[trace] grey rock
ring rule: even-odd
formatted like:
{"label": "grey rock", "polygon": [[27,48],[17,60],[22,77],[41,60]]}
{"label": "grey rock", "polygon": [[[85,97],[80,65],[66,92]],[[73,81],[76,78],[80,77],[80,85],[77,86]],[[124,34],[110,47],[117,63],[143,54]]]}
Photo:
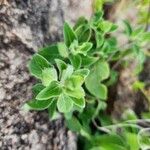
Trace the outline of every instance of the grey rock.
{"label": "grey rock", "polygon": [[[41,149],[56,150],[68,149],[68,145],[71,145],[69,141],[75,145],[76,145],[76,139],[74,134],[68,134],[62,118],[56,121],[50,122],[48,116],[46,112],[30,112],[26,113],[21,110],[22,105],[28,100],[32,98],[31,86],[35,83],[35,79],[29,75],[27,67],[27,63],[33,53],[34,53],[40,48],[48,44],[58,41],[62,40],[62,30],[64,19],[73,24],[78,17],[82,15],[90,17],[92,11],[91,10],[90,0],[81,1],[75,0],[16,0],[12,1],[7,1],[10,2],[0,6],[0,150],[14,150],[18,149],[20,150]],[[75,149],[77,148],[69,147],[69,150]]]}
{"label": "grey rock", "polygon": [[36,131],[37,130],[32,130],[30,134],[29,135],[29,143],[36,144],[39,142],[39,137]]}

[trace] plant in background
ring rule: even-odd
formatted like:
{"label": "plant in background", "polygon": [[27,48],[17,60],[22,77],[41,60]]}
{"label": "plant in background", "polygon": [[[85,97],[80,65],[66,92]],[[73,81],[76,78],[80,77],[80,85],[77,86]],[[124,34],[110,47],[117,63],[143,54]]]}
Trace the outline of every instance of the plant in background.
{"label": "plant in background", "polygon": [[[126,132],[121,132],[119,136],[115,130],[108,126],[114,122],[106,113],[108,93],[108,87],[113,86],[117,79],[119,73],[117,70],[118,65],[122,65],[126,61],[125,57],[132,59],[136,56],[141,65],[145,58],[143,50],[149,39],[149,33],[146,32],[141,28],[132,29],[129,23],[125,21],[126,28],[124,33],[128,36],[129,44],[124,46],[119,47],[115,37],[110,34],[118,29],[117,25],[113,23],[103,19],[103,11],[97,11],[89,21],[83,17],[79,18],[73,28],[67,23],[64,24],[63,35],[64,33],[64,41],[53,45],[48,46],[39,50],[39,52],[33,56],[29,64],[30,73],[38,79],[38,83],[33,86],[33,99],[25,104],[23,108],[30,110],[48,110],[49,115],[51,120],[56,119],[61,112],[64,116],[68,127],[79,134],[80,142],[83,142],[83,149],[87,149],[96,150],[100,149],[107,150],[125,150],[129,149],[134,150],[140,148],[136,140],[137,130],[133,133],[130,129],[126,129]],[[134,138],[135,140],[135,144],[131,143]],[[96,124],[101,123],[101,128]]]}
{"label": "plant in background", "polygon": [[139,15],[139,23],[144,24],[145,24],[145,29],[148,30],[150,22],[150,1],[148,0],[136,0],[136,4],[138,5],[139,13],[138,17]]}

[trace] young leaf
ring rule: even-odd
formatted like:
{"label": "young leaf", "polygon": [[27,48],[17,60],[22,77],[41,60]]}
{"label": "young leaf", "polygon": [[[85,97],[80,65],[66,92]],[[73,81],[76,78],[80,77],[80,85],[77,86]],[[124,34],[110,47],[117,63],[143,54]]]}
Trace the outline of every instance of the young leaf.
{"label": "young leaf", "polygon": [[84,78],[80,75],[73,75],[65,81],[65,87],[67,87],[69,89],[73,90],[77,88],[80,88],[84,81]]}
{"label": "young leaf", "polygon": [[41,91],[36,97],[37,100],[45,100],[55,97],[57,97],[61,94],[62,90],[58,82],[56,81],[52,81],[49,86],[48,86]]}
{"label": "young leaf", "polygon": [[53,99],[49,99],[44,101],[32,100],[30,101],[25,104],[24,107],[25,107],[29,110],[38,110],[38,111],[47,109],[51,104],[53,101]]}
{"label": "young leaf", "polygon": [[108,31],[111,32],[116,31],[118,29],[118,25],[114,24],[112,24],[112,26],[110,30]]}
{"label": "young leaf", "polygon": [[64,31],[63,32],[64,36],[64,40],[67,47],[69,47],[71,44],[76,38],[76,36],[73,30],[69,25],[70,24],[66,23],[64,25]]}
{"label": "young leaf", "polygon": [[68,95],[75,98],[79,99],[84,97],[85,95],[85,93],[82,87],[72,90],[70,89],[65,89],[65,91],[64,92]]}
{"label": "young leaf", "polygon": [[58,69],[61,74],[62,70],[65,70],[67,68],[67,64],[62,60],[58,59],[55,59],[56,64]]}
{"label": "young leaf", "polygon": [[92,33],[92,32],[88,24],[83,24],[79,26],[75,31],[76,35],[77,35],[78,41],[79,43],[88,42],[90,40]]}
{"label": "young leaf", "polygon": [[94,12],[96,12],[102,10],[104,2],[106,1],[104,0],[94,0],[93,3],[93,8]]}
{"label": "young leaf", "polygon": [[66,79],[70,77],[72,75],[73,71],[73,66],[70,65],[69,64],[65,70],[64,69],[62,73],[61,82],[63,82],[64,83]]}
{"label": "young leaf", "polygon": [[57,105],[59,112],[65,113],[70,112],[73,107],[73,102],[71,98],[67,95],[63,93],[59,96],[57,103]]}
{"label": "young leaf", "polygon": [[42,71],[42,82],[44,86],[48,86],[52,81],[57,81],[57,73],[54,67],[52,68],[47,68],[43,70]]}
{"label": "young leaf", "polygon": [[110,32],[111,32],[112,26],[113,28],[113,24],[111,22],[107,21],[103,21],[103,22],[99,24],[100,29],[105,33]]}
{"label": "young leaf", "polygon": [[35,54],[32,58],[32,59],[29,64],[29,70],[31,74],[38,78],[42,78],[42,70],[46,69],[44,68],[49,68],[50,66],[49,62],[43,57],[41,55],[37,54]]}
{"label": "young leaf", "polygon": [[99,24],[102,20],[103,13],[100,9],[99,11],[95,12],[93,18],[92,16],[92,20],[93,24],[97,26],[97,24]]}
{"label": "young leaf", "polygon": [[84,42],[82,45],[78,46],[78,47],[77,49],[78,53],[84,54],[82,55],[86,56],[88,51],[92,48],[93,44],[90,42]]}
{"label": "young leaf", "polygon": [[79,106],[77,107],[84,108],[85,106],[85,99],[83,98],[79,98],[81,99],[73,98],[72,96],[72,99],[75,105]]}
{"label": "young leaf", "polygon": [[58,50],[60,55],[65,58],[68,57],[68,49],[65,44],[66,43],[60,42],[56,45],[58,46]]}
{"label": "young leaf", "polygon": [[74,72],[74,75],[79,75],[83,77],[84,79],[88,76],[90,71],[88,70],[90,69],[85,69],[87,68],[83,69],[79,69]]}

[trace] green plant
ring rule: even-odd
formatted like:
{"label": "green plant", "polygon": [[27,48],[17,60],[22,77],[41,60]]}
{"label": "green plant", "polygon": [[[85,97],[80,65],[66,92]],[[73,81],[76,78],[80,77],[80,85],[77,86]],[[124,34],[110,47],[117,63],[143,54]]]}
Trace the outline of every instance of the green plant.
{"label": "green plant", "polygon": [[136,0],[136,4],[138,5],[139,12],[138,10],[139,16],[138,14],[139,18],[139,23],[147,25],[145,27],[145,28],[147,31],[149,27],[148,27],[150,23],[150,1],[148,0]]}
{"label": "green plant", "polygon": [[[123,67],[124,62],[128,61],[126,58],[134,59],[135,55],[141,65],[145,60],[144,48],[149,40],[149,33],[146,32],[140,27],[133,29],[127,21],[124,22],[126,28],[124,34],[129,38],[128,43],[123,46],[119,46],[115,37],[111,33],[117,30],[118,26],[113,23],[103,19],[103,11],[97,11],[89,21],[85,17],[80,17],[72,29],[68,23],[64,23],[63,35],[64,33],[64,42],[60,42],[56,44],[40,49],[38,53],[33,56],[29,64],[29,70],[31,74],[37,78],[39,83],[33,86],[33,100],[27,102],[24,106],[25,109],[30,110],[43,110],[47,109],[51,120],[56,119],[59,113],[63,114],[65,118],[67,126],[73,131],[79,133],[79,138],[83,143],[83,149],[99,150],[125,150],[129,149],[134,150],[139,148],[136,137],[137,133],[133,133],[128,129],[123,133],[117,136],[116,130],[110,130],[111,127],[106,127],[113,123],[113,120],[105,112],[107,105],[106,101],[108,97],[108,87],[113,86],[117,79],[118,73],[117,68],[119,65]],[[135,145],[130,141],[135,138]],[[96,124],[100,122],[101,124],[101,128]],[[94,125],[98,130],[93,129]],[[127,123],[123,123],[123,125]]]}

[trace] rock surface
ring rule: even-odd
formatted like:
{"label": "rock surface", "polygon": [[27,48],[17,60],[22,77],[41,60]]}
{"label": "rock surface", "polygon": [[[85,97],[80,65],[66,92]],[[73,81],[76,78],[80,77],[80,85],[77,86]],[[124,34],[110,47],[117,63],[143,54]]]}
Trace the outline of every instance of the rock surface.
{"label": "rock surface", "polygon": [[32,54],[38,50],[41,47],[47,44],[58,41],[62,39],[62,28],[64,20],[66,20],[72,23],[81,15],[85,16],[90,17],[92,11],[91,8],[91,0],[85,0],[80,2],[76,0],[18,0],[8,1],[4,0],[5,1],[0,2],[0,149],[3,150],[63,150],[69,149],[70,150],[76,150],[76,139],[75,135],[66,129],[64,123],[62,119],[52,122],[49,121],[48,116],[46,112],[30,112],[26,113],[21,110],[21,106],[29,99],[32,97],[31,88],[35,81],[29,74],[27,68],[27,63]]}

